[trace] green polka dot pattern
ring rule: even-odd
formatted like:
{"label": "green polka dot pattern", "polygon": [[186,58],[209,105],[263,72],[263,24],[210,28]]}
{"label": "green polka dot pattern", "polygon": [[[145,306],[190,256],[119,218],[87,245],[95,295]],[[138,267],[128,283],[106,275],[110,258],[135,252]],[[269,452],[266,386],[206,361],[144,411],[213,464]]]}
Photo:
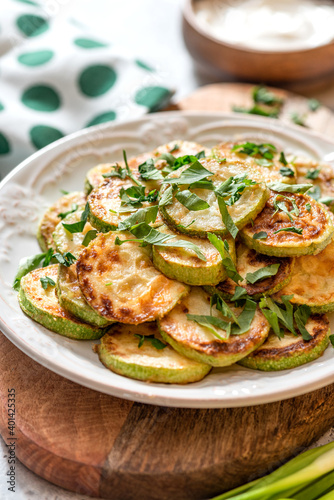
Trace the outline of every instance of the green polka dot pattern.
{"label": "green polka dot pattern", "polygon": [[151,111],[155,111],[164,107],[169,101],[172,95],[171,91],[164,87],[154,86],[149,87],[145,87],[136,92],[135,98],[135,102],[140,105],[145,106]]}
{"label": "green polka dot pattern", "polygon": [[24,92],[22,96],[22,100],[23,104],[29,108],[33,109],[37,111],[50,112],[57,110],[60,106],[60,98],[57,92],[53,88],[46,86],[41,85],[37,85],[29,88]]}
{"label": "green polka dot pattern", "polygon": [[102,65],[94,65],[86,68],[81,74],[79,78],[79,88],[83,94],[89,97],[97,97],[102,95],[109,91],[113,86],[117,78],[116,72],[110,66]]}
{"label": "green polka dot pattern", "polygon": [[92,39],[84,38],[78,38],[74,40],[74,42],[77,46],[81,48],[88,49],[98,48],[107,47],[108,45],[104,43]]}
{"label": "green polka dot pattern", "polygon": [[30,52],[24,53],[18,56],[18,61],[22,64],[26,66],[39,66],[45,64],[51,60],[54,55],[54,52],[50,50],[44,50],[40,51]]}
{"label": "green polka dot pattern", "polygon": [[61,23],[57,21],[52,3],[61,5],[65,0],[0,0],[0,53],[5,55],[1,57],[0,86],[0,179],[20,162],[36,151],[61,138],[66,134],[78,131],[85,127],[109,124],[129,119],[135,119],[165,106],[172,94],[159,72],[145,60],[144,54],[125,56],[112,29],[108,40],[102,39],[99,30],[91,31],[86,25],[65,13]]}
{"label": "green polka dot pattern", "polygon": [[54,127],[43,125],[38,125],[33,127],[30,131],[30,138],[33,145],[38,149],[42,148],[55,141],[63,137],[65,135],[60,131]]}
{"label": "green polka dot pattern", "polygon": [[29,14],[25,14],[18,17],[17,22],[17,27],[25,36],[30,37],[34,37],[38,36],[48,30],[49,24],[47,20],[40,16]]}
{"label": "green polka dot pattern", "polygon": [[99,124],[115,120],[116,118],[116,113],[113,111],[109,111],[96,116],[93,119],[88,122],[86,126],[88,127]]}
{"label": "green polka dot pattern", "polygon": [[32,0],[15,0],[15,1],[26,4],[34,6],[38,6],[40,5]]}
{"label": "green polka dot pattern", "polygon": [[6,138],[4,134],[0,132],[0,155],[4,155],[9,153],[11,149],[10,146],[8,139]]}
{"label": "green polka dot pattern", "polygon": [[137,66],[150,72],[154,72],[154,69],[150,66],[146,64],[146,63],[142,61],[137,59],[136,61],[135,59],[135,64],[136,62]]}

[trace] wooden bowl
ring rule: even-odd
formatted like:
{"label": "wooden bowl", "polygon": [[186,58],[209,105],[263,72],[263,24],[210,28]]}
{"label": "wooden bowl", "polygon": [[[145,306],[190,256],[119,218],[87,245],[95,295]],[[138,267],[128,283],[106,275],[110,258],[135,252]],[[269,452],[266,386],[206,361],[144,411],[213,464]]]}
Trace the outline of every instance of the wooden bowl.
{"label": "wooden bowl", "polygon": [[214,69],[229,73],[241,79],[256,82],[292,82],[315,79],[328,75],[334,71],[334,43],[332,42],[309,49],[289,51],[262,51],[250,49],[223,42],[212,36],[198,24],[194,10],[195,0],[185,0],[183,11],[183,35],[188,50],[195,60]]}

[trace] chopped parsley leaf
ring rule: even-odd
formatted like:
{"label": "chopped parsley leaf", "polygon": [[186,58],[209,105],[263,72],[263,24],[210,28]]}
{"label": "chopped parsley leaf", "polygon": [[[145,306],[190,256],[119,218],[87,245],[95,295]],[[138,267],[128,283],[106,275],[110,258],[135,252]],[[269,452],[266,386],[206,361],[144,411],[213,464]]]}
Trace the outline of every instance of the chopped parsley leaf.
{"label": "chopped parsley leaf", "polygon": [[56,285],[55,281],[51,278],[47,276],[45,276],[40,278],[40,281],[43,289],[46,290],[50,286],[54,287]]}

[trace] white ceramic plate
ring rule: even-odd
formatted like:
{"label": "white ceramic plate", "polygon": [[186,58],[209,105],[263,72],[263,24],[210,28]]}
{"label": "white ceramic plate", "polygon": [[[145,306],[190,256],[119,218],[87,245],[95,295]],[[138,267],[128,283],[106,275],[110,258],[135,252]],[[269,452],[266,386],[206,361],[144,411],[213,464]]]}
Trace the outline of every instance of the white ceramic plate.
{"label": "white ceramic plate", "polygon": [[299,127],[289,126],[278,121],[249,116],[215,114],[169,112],[150,115],[137,120],[121,124],[107,124],[84,130],[60,140],[32,156],[15,169],[0,185],[0,322],[2,330],[15,345],[36,361],[61,375],[87,387],[119,397],[146,403],[170,406],[205,408],[244,406],[270,402],[302,394],[334,382],[334,351],[330,346],[320,359],[293,370],[264,373],[237,366],[215,369],[203,381],[185,386],[153,384],[132,380],[113,373],[104,367],[92,350],[92,342],[71,340],[49,331],[24,315],[18,306],[16,294],[11,287],[20,258],[40,252],[35,237],[38,222],[45,208],[61,196],[60,189],[71,190],[82,190],[86,171],[97,163],[120,159],[123,148],[127,151],[128,157],[178,138],[200,142],[204,145],[211,146],[225,139],[243,139],[274,143],[280,149],[321,159],[334,152],[334,144]]}

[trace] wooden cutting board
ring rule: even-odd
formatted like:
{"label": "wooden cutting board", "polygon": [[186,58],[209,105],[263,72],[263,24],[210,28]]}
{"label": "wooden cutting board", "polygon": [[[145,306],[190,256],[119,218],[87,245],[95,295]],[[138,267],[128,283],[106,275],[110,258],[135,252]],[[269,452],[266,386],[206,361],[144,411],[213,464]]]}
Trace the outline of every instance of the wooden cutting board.
{"label": "wooden cutting board", "polygon": [[[334,424],[334,384],[309,394],[281,402],[244,408],[213,410],[178,409],[146,405],[119,399],[84,388],[46,369],[25,355],[0,333],[0,432],[8,445],[15,437],[17,457],[32,471],[53,483],[78,493],[114,500],[190,500],[205,499],[266,473],[301,451]],[[249,105],[249,85],[218,84],[200,89],[177,105],[181,109],[228,111],[232,104]],[[313,128],[323,133],[334,132],[333,114],[325,108],[321,108],[306,121]],[[8,389],[15,389],[15,436],[11,436],[8,427]],[[284,113],[289,105],[307,110],[307,103],[304,98],[287,95],[285,91],[286,102]]]}

